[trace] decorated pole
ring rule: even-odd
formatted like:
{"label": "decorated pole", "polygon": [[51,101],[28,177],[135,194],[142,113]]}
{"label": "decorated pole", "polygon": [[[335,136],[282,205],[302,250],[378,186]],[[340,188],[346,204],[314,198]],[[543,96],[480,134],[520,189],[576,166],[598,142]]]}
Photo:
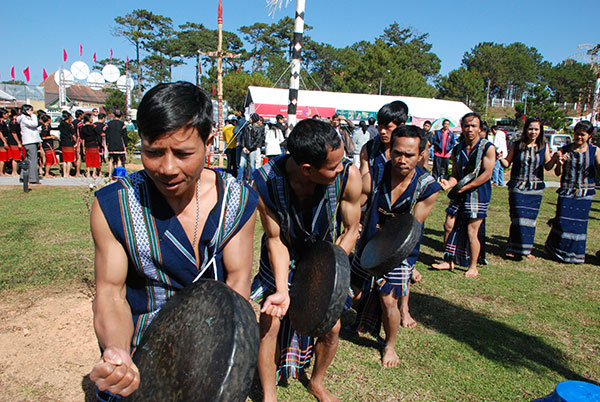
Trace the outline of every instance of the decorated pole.
{"label": "decorated pole", "polygon": [[593,104],[591,112],[591,122],[595,127],[600,122],[600,118],[599,120],[598,115],[600,112],[600,69],[599,69],[595,86]]}
{"label": "decorated pole", "polygon": [[289,127],[295,126],[297,121],[297,113],[298,95],[300,79],[301,60],[302,40],[304,25],[305,0],[297,0],[296,5],[295,25],[294,28],[293,40],[292,61],[291,74],[289,86],[289,97],[287,122]]}

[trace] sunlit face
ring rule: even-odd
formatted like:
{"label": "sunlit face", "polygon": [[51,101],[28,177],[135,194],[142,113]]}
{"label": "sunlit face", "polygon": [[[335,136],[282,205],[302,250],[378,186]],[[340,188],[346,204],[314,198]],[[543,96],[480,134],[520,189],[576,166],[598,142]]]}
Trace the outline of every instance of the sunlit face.
{"label": "sunlit face", "polygon": [[394,122],[390,122],[386,125],[379,124],[377,128],[378,131],[380,135],[381,142],[385,144],[387,144],[391,141],[392,133],[398,126]]}
{"label": "sunlit face", "polygon": [[342,162],[344,155],[344,148],[341,144],[336,150],[328,150],[327,158],[320,168],[310,167],[310,180],[315,183],[328,185],[334,182],[338,174],[342,172],[343,168]]}
{"label": "sunlit face", "polygon": [[463,120],[462,124],[462,128],[463,134],[465,138],[471,141],[475,141],[475,140],[479,139],[480,135],[481,128],[480,127],[481,123],[479,119],[475,116],[470,116]]}
{"label": "sunlit face", "polygon": [[396,137],[393,142],[390,154],[393,172],[403,177],[404,177],[414,170],[419,158],[419,149],[420,139],[411,137]]}
{"label": "sunlit face", "polygon": [[[141,158],[146,171],[160,192],[168,199],[178,198],[185,194],[195,191],[195,186],[204,166],[208,146],[203,141],[195,128],[183,127],[172,133],[164,134],[151,143],[142,136]],[[206,143],[210,143],[210,138]]]}
{"label": "sunlit face", "polygon": [[332,119],[331,124],[334,128],[338,128],[340,125],[340,120],[339,116],[336,116],[336,117]]}
{"label": "sunlit face", "polygon": [[529,142],[535,142],[539,137],[541,129],[540,123],[538,122],[531,122],[527,130],[527,137],[529,140]]}
{"label": "sunlit face", "polygon": [[588,142],[591,136],[591,135],[587,133],[588,132],[583,129],[578,129],[573,135],[574,143],[578,145],[582,145],[587,142]]}
{"label": "sunlit face", "polygon": [[445,131],[449,129],[450,125],[449,121],[444,121],[443,124],[443,130],[445,130]]}
{"label": "sunlit face", "polygon": [[429,123],[425,123],[423,126],[423,130],[427,132],[430,130],[431,126],[431,124]]}

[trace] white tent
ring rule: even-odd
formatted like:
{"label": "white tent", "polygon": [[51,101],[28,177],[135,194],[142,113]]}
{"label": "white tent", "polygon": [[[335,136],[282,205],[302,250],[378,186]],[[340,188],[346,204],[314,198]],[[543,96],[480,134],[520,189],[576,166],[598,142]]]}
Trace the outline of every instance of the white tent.
{"label": "white tent", "polygon": [[0,91],[0,100],[5,101],[12,101],[16,100],[16,98],[1,90]]}
{"label": "white tent", "polygon": [[[427,98],[364,94],[345,93],[299,90],[297,111],[298,119],[309,118],[316,114],[325,117],[331,117],[334,113],[343,114],[353,121],[365,120],[371,116],[375,117],[378,110],[384,105],[396,100],[400,100],[406,103],[409,109],[409,114],[413,119],[413,124],[420,125],[425,120],[434,120],[441,117],[449,118],[458,123],[463,115],[473,111],[462,102]],[[278,114],[287,115],[288,95],[288,89],[249,86],[246,101],[250,114],[255,112],[266,118],[271,118]]]}

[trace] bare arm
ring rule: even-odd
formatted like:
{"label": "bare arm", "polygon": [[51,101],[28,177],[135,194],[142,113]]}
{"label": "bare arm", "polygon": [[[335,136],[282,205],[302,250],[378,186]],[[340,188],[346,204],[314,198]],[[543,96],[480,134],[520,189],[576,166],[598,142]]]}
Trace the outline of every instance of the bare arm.
{"label": "bare arm", "polygon": [[433,208],[433,207],[438,196],[438,191],[425,199],[418,202],[417,203],[414,208],[413,214],[420,223],[424,223]]}
{"label": "bare arm", "polygon": [[548,145],[545,145],[544,160],[544,169],[547,171],[551,170],[554,166],[556,162],[550,155],[549,149]]}
{"label": "bare arm", "polygon": [[367,144],[364,144],[360,152],[360,173],[361,177],[363,177],[367,174],[369,173],[369,165],[367,148]]}
{"label": "bare arm", "polygon": [[290,259],[289,250],[280,238],[281,232],[278,220],[274,212],[269,209],[264,203],[260,195],[257,208],[260,214],[262,226],[267,237],[267,248],[269,252],[269,260],[272,268],[276,286],[276,292],[266,298],[260,312],[275,317],[282,317],[286,314],[290,301],[289,297],[288,280]]}
{"label": "bare arm", "polygon": [[[370,171],[367,170],[366,174],[365,174],[361,177],[362,189],[360,199],[360,204],[361,206],[365,204],[368,200],[371,194],[372,185],[371,180],[371,176]],[[362,163],[361,166],[362,168]]]}
{"label": "bare arm", "polygon": [[508,168],[512,162],[512,161],[514,157],[515,149],[516,145],[514,144],[513,144],[510,149],[506,158],[503,158],[499,159],[499,161],[503,168]]}
{"label": "bare arm", "polygon": [[359,236],[359,232],[361,209],[360,203],[362,191],[362,181],[359,171],[354,166],[350,166],[348,181],[340,205],[341,214],[344,230],[335,242],[345,250],[347,254],[351,253]]}
{"label": "bare arm", "polygon": [[496,150],[494,146],[490,146],[487,151],[483,159],[483,164],[482,168],[483,172],[470,183],[464,186],[458,193],[462,193],[471,190],[480,186],[486,182],[491,178],[496,159]]}
{"label": "bare arm", "polygon": [[446,179],[442,179],[440,180],[440,184],[443,190],[446,191],[452,188],[458,183],[458,179],[457,177],[458,173],[458,169],[456,167],[455,153],[453,151],[451,154],[451,159],[453,168],[452,169],[452,173],[451,177],[447,180]]}
{"label": "bare arm", "polygon": [[127,275],[128,265],[127,256],[124,249],[112,233],[97,200],[94,200],[91,213],[91,228],[95,246],[95,259],[96,295],[93,305],[94,319],[94,325],[99,344],[104,350],[102,357],[92,370],[90,377],[97,385],[99,389],[126,396],[133,392],[138,387],[140,379],[138,370],[129,355],[131,338],[133,333],[133,325],[130,307],[126,299],[126,291],[125,282]]}
{"label": "bare arm", "polygon": [[342,115],[340,115],[340,119],[341,118],[348,124],[348,128],[349,126],[351,133],[355,128],[355,124],[353,122]]}
{"label": "bare arm", "polygon": [[253,247],[254,231],[256,220],[256,210],[243,227],[228,243],[223,250],[223,264],[227,273],[227,278],[226,283],[234,290],[248,300],[250,295],[251,276],[251,272],[253,261]]}

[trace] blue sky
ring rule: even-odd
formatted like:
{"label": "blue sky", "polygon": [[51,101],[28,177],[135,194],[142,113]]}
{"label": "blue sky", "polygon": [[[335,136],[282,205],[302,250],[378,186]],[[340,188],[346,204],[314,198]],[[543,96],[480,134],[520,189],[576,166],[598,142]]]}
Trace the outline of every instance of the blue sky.
{"label": "blue sky", "polygon": [[[383,33],[383,29],[395,21],[402,26],[410,26],[422,33],[428,33],[433,52],[442,60],[440,74],[446,74],[460,65],[464,53],[480,42],[489,41],[506,44],[518,41],[537,48],[547,61],[557,63],[576,54],[579,43],[600,43],[600,25],[591,21],[600,15],[600,0],[576,0],[568,2],[555,0],[541,1],[522,0],[453,2],[444,0],[403,1],[399,0],[345,1],[306,0],[306,23],[314,27],[309,33],[314,40],[342,47],[361,40],[372,40]],[[216,28],[218,0],[138,1],[118,1],[86,2],[62,1],[55,5],[51,2],[34,0],[26,3],[10,2],[2,7],[2,22],[3,40],[0,46],[0,81],[10,80],[10,69],[14,64],[16,79],[24,80],[22,70],[30,66],[31,84],[42,82],[42,67],[50,74],[60,67],[62,60],[62,48],[66,49],[69,55],[66,67],[79,58],[79,43],[83,45],[83,60],[91,65],[93,52],[100,59],[108,57],[111,46],[117,58],[134,57],[135,51],[125,40],[111,35],[115,16],[123,15],[137,8],[143,8],[172,18],[175,24],[182,24],[188,21],[201,23],[210,28]],[[264,0],[223,0],[224,16],[224,29],[236,32],[239,27],[257,22],[271,23],[285,16],[294,17],[295,1],[277,11],[273,20],[267,13]],[[194,80],[193,61],[186,66],[176,67],[173,72],[173,79]]]}

